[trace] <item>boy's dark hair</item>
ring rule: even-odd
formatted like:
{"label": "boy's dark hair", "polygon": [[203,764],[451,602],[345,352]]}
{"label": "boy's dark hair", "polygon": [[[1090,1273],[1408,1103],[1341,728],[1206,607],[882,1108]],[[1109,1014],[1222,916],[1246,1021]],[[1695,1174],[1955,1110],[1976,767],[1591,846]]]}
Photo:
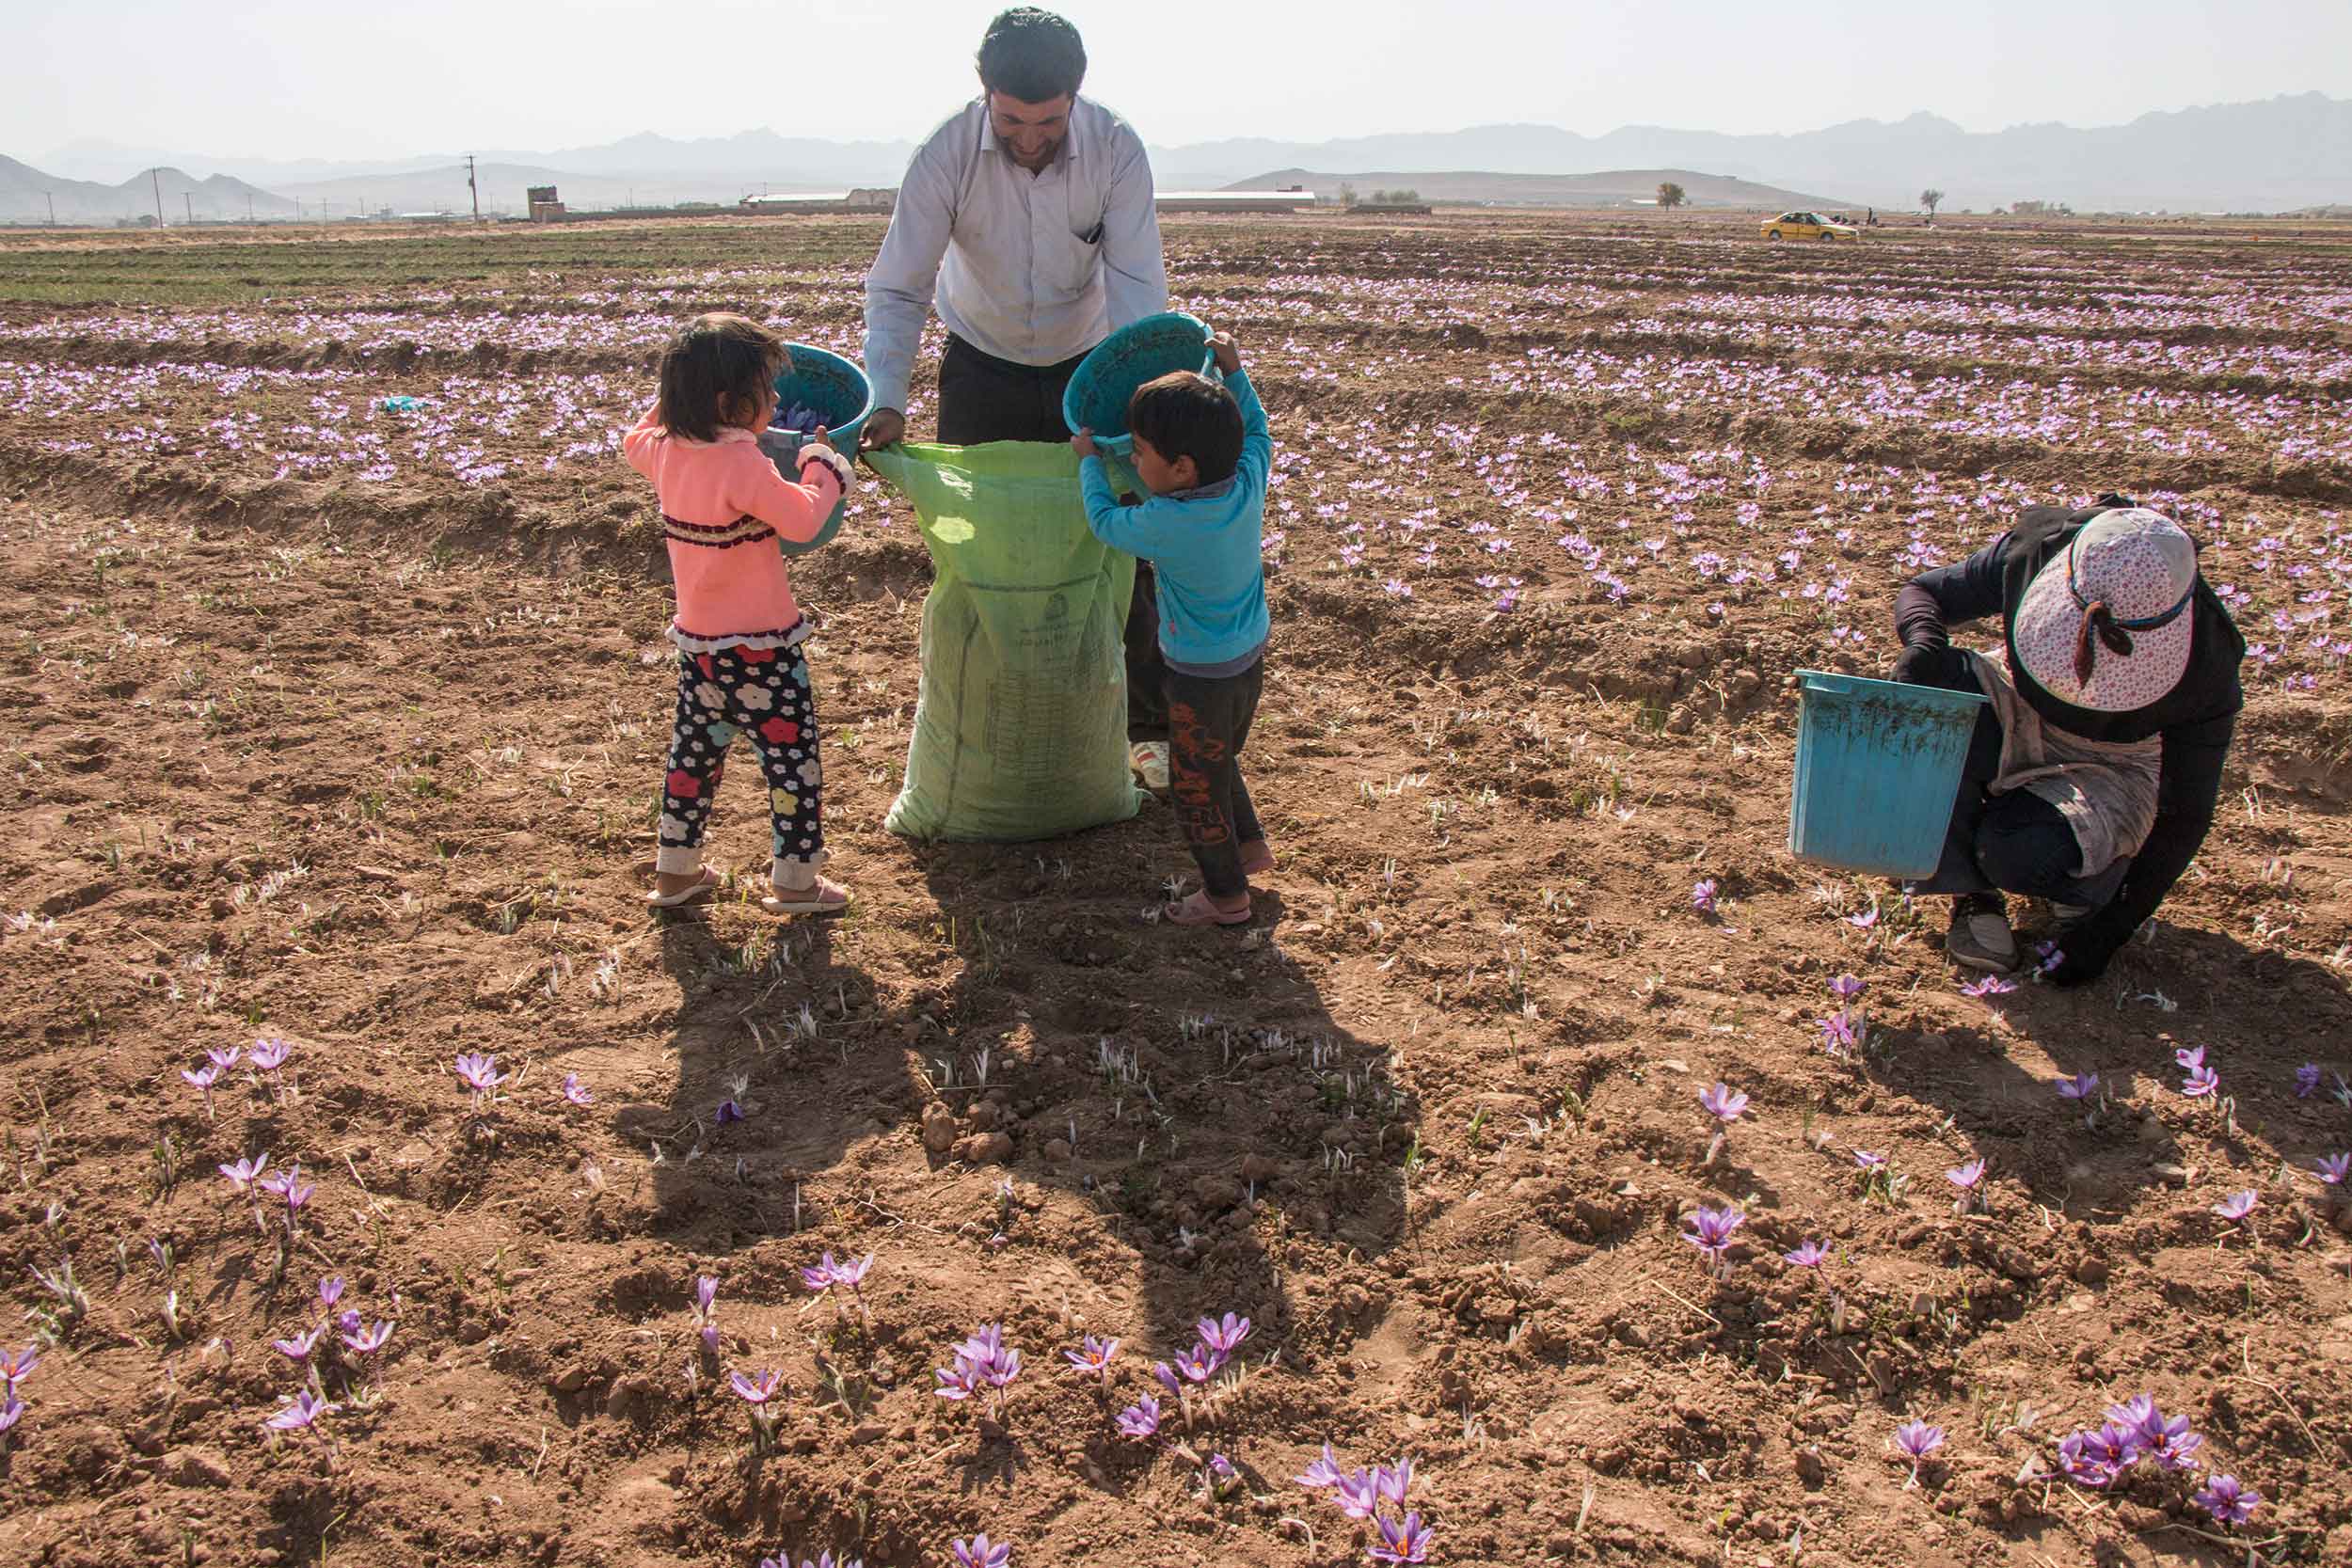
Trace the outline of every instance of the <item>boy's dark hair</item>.
{"label": "boy's dark hair", "polygon": [[990,24],[977,56],[983,87],[1025,103],[1039,103],[1079,91],[1086,72],[1087,57],[1078,31],[1064,17],[1035,7],[1019,7],[1003,11]]}
{"label": "boy's dark hair", "polygon": [[771,331],[739,313],[715,312],[697,317],[681,328],[664,350],[659,367],[658,422],[673,435],[703,442],[716,441],[723,424],[723,404],[727,423],[739,413],[755,409],[763,392],[790,362],[786,342]]}
{"label": "boy's dark hair", "polygon": [[1244,442],[1243,420],[1235,395],[1223,385],[1197,372],[1179,371],[1146,383],[1133,394],[1128,410],[1128,429],[1170,463],[1186,456],[1194,460],[1198,485],[1214,484],[1231,477],[1236,471]]}

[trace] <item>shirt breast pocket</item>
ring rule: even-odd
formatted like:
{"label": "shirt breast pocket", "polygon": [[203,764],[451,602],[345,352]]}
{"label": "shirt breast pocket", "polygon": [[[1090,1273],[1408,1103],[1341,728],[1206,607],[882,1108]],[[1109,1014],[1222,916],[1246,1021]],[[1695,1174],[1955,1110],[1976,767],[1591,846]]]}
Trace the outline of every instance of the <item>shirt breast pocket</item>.
{"label": "shirt breast pocket", "polygon": [[1055,281],[1066,294],[1074,296],[1083,293],[1092,285],[1097,275],[1101,252],[1101,228],[1099,224],[1057,237],[1058,257],[1052,275]]}

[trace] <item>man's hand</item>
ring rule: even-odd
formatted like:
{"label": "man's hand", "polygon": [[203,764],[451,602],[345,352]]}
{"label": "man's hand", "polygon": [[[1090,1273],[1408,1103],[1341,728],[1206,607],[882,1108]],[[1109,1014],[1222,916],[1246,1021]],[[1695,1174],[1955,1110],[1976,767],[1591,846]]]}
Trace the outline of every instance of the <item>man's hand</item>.
{"label": "man's hand", "polygon": [[1092,438],[1090,428],[1083,428],[1071,437],[1072,448],[1081,459],[1099,456],[1098,449]]}
{"label": "man's hand", "polygon": [[896,445],[905,436],[905,417],[902,411],[887,408],[878,408],[869,416],[860,434],[859,450],[863,451]]}
{"label": "man's hand", "polygon": [[1237,345],[1230,333],[1218,331],[1210,338],[1209,344],[1215,363],[1221,373],[1230,376],[1241,370],[1241,360]]}

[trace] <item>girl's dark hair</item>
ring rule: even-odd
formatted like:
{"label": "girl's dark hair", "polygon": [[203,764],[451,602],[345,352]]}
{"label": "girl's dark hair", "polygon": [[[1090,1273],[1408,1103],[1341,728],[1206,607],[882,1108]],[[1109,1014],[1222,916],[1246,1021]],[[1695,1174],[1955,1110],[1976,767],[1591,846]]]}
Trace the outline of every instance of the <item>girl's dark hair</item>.
{"label": "girl's dark hair", "polygon": [[1196,372],[1177,371],[1146,383],[1132,395],[1128,412],[1129,430],[1171,463],[1183,456],[1194,459],[1198,484],[1212,484],[1227,479],[1236,471],[1244,442],[1243,420],[1235,397],[1226,387]]}
{"label": "girl's dark hair", "polygon": [[1078,92],[1086,72],[1087,57],[1078,31],[1062,16],[1033,7],[1019,7],[1002,12],[989,24],[977,57],[983,87],[1025,103],[1038,103]]}
{"label": "girl's dark hair", "polygon": [[715,311],[697,317],[681,328],[665,349],[660,361],[658,420],[672,435],[704,442],[716,441],[723,422],[731,422],[735,414],[756,408],[761,395],[790,362],[785,341],[767,328],[740,314]]}

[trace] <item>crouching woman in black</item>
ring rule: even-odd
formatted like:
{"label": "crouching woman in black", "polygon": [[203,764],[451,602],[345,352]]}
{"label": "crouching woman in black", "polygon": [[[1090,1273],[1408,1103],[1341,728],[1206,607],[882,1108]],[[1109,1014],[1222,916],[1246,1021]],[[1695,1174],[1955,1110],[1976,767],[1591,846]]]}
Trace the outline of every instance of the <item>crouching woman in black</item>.
{"label": "crouching woman in black", "polygon": [[[2027,508],[2010,531],[1962,562],[1925,573],[1899,593],[1895,618],[1903,647],[1894,679],[1985,694],[1938,870],[1912,891],[1956,896],[1947,949],[1958,963],[1995,973],[2017,969],[2022,956],[2009,922],[2004,891],[2045,898],[2059,922],[2058,984],[2090,982],[2165,898],[2198,851],[2214,819],[2225,757],[2244,698],[2238,673],[2246,644],[2223,605],[2199,573],[2197,545],[2171,519],[2111,495],[2084,511]],[[1949,626],[1999,615],[2007,657],[1999,660],[1951,646]]]}

